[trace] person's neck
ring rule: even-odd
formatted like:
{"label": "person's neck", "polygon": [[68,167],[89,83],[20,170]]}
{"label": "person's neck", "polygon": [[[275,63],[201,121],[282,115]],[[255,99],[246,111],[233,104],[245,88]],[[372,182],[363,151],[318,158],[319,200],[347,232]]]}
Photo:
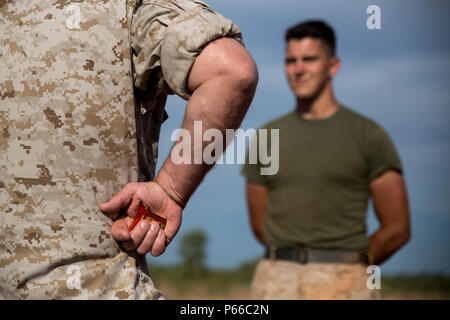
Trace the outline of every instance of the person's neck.
{"label": "person's neck", "polygon": [[330,117],[337,112],[340,107],[332,92],[331,88],[328,88],[328,90],[326,89],[320,94],[317,96],[309,98],[297,98],[297,104],[296,111],[299,112],[302,118],[310,120],[316,120],[325,119]]}

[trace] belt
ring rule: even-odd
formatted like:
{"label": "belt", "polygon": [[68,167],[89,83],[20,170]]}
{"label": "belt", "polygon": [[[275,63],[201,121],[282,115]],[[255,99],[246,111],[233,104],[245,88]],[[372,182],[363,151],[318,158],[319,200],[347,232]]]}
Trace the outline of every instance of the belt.
{"label": "belt", "polygon": [[368,265],[368,257],[366,251],[352,251],[334,250],[314,249],[303,247],[293,247],[277,248],[273,247],[271,248],[267,248],[265,254],[265,258],[280,260],[286,260],[298,262],[304,264],[311,262],[332,263],[344,263],[355,264],[360,263]]}

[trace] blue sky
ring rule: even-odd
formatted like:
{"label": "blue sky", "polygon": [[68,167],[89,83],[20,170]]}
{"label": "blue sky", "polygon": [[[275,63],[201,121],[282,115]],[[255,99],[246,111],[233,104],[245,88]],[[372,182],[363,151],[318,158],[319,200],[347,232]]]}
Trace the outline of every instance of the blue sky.
{"label": "blue sky", "polygon": [[[241,127],[245,129],[257,128],[272,119],[293,110],[294,99],[285,80],[283,61],[284,57],[284,33],[286,28],[306,19],[319,18],[327,21],[337,30],[337,53],[342,61],[342,67],[334,82],[336,96],[340,102],[374,120],[387,130],[397,147],[404,165],[411,212],[412,241],[381,267],[387,273],[440,272],[450,274],[450,193],[450,92],[450,45],[448,41],[450,2],[433,0],[427,1],[397,0],[393,1],[335,0],[282,0],[278,1],[260,0],[209,0],[212,7],[237,23],[243,33],[246,46],[258,65],[260,80],[254,101]],[[239,173],[240,165],[216,165],[193,196],[183,214],[183,223],[177,237],[162,257],[148,257],[149,265],[178,263],[178,242],[183,234],[195,228],[202,228],[208,234],[207,262],[210,267],[234,268],[244,261],[261,256],[263,249],[253,238],[249,224],[244,191],[245,181]],[[179,97],[171,96],[166,106],[170,117],[165,123],[161,132],[159,168],[172,145],[170,134],[180,126],[185,104]],[[370,30],[366,28],[367,7],[374,4],[381,8],[381,30]],[[369,234],[376,230],[378,224],[371,208],[368,215]]]}

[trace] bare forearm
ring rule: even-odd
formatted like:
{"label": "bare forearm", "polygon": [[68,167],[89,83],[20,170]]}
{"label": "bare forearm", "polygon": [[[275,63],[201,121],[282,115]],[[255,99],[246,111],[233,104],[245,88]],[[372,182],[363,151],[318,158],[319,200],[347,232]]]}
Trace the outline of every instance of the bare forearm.
{"label": "bare forearm", "polygon": [[[201,136],[208,129],[218,129],[224,138],[222,142],[222,151],[226,146],[226,129],[235,129],[239,127],[246,112],[252,100],[256,87],[256,66],[253,70],[245,71],[241,74],[234,72],[219,72],[196,87],[187,105],[184,119],[181,128],[187,130],[191,138],[191,147],[190,162],[176,164],[170,155],[160,171],[156,180],[174,200],[184,206],[203,178],[213,165],[204,162],[203,154],[204,148],[213,142],[209,141],[194,141],[194,137],[199,136],[194,134],[194,121],[201,121]],[[195,158],[195,154],[200,155],[200,159]],[[195,150],[196,146],[202,150]],[[183,142],[179,140],[176,144]]]}
{"label": "bare forearm", "polygon": [[265,186],[254,183],[248,181],[246,185],[247,201],[249,212],[250,226],[251,224],[252,231],[256,239],[264,246],[266,246],[265,239],[264,225],[265,223],[267,208],[268,191]]}
{"label": "bare forearm", "polygon": [[257,228],[259,229],[253,228],[253,233],[255,237],[260,244],[264,246],[266,246],[266,244],[264,238],[264,229],[262,228]]}
{"label": "bare forearm", "polygon": [[[207,141],[194,141],[194,121],[201,121],[202,135],[207,130],[212,128],[217,129],[221,132],[223,137],[227,128],[238,128],[248,107],[250,100],[248,97],[236,97],[230,102],[230,97],[222,96],[224,87],[220,85],[220,81],[213,81],[212,83],[208,83],[196,90],[189,102],[186,109],[186,113],[182,124],[182,128],[188,131],[191,138],[191,151],[189,163],[185,163],[175,164],[171,156],[168,157],[160,171],[156,181],[165,184],[170,181],[168,188],[175,200],[184,205],[200,183],[203,178],[213,165],[205,163],[203,156],[203,150],[211,142]],[[195,153],[201,155],[200,164],[196,163]],[[201,150],[194,149],[200,146]],[[222,148],[226,148],[223,144]]]}
{"label": "bare forearm", "polygon": [[257,199],[249,199],[250,221],[252,231],[257,241],[264,246],[266,246],[265,237],[264,227],[267,208],[266,204],[266,200],[264,201],[257,201]]}
{"label": "bare forearm", "polygon": [[409,241],[410,237],[409,209],[406,188],[402,175],[395,171],[391,170],[385,173],[371,182],[370,188],[372,193],[375,212],[380,222],[380,228],[370,237],[369,246],[369,253],[370,263],[375,264],[380,264],[384,262],[405,244]]}
{"label": "bare forearm", "polygon": [[369,242],[369,254],[370,264],[380,265],[384,262],[403,246],[409,241],[410,236],[408,230],[395,230],[384,228],[380,228],[370,237]]}

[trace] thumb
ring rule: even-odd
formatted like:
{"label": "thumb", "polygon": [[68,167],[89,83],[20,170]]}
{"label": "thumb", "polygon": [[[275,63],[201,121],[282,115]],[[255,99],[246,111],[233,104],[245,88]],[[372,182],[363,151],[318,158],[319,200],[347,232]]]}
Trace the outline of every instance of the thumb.
{"label": "thumb", "polygon": [[119,192],[115,195],[107,202],[100,204],[99,208],[103,213],[108,214],[114,214],[119,212],[120,210],[128,205],[133,197],[134,192],[132,187],[131,184],[128,184]]}

